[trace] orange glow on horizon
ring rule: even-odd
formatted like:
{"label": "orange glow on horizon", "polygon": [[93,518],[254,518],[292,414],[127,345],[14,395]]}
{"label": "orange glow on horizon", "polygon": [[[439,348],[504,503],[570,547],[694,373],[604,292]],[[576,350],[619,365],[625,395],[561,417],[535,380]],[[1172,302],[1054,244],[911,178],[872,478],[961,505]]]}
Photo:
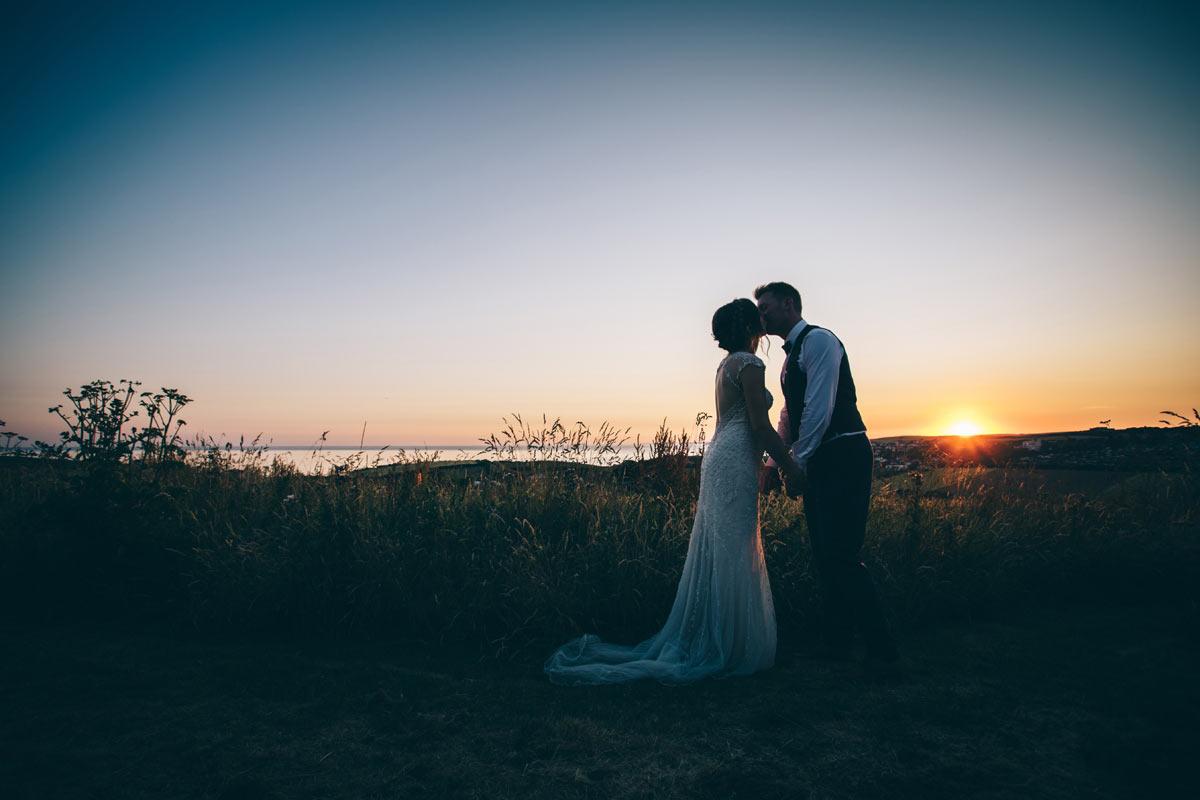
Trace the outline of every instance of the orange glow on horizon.
{"label": "orange glow on horizon", "polygon": [[947,430],[947,434],[963,437],[971,437],[983,433],[981,426],[973,421],[964,419],[956,422]]}
{"label": "orange glow on horizon", "polygon": [[995,419],[991,414],[981,410],[978,406],[961,406],[947,409],[935,417],[931,424],[926,427],[924,434],[936,436],[956,436],[964,439],[981,435],[995,433],[1004,430],[1006,426]]}

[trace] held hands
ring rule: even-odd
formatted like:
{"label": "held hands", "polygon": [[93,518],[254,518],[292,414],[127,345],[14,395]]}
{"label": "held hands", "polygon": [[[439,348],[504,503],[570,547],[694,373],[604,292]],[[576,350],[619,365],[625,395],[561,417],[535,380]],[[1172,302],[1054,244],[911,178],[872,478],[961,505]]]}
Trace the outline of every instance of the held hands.
{"label": "held hands", "polygon": [[783,488],[788,497],[795,499],[799,498],[807,488],[808,482],[806,472],[798,467],[794,461],[789,459],[785,464],[777,468],[772,465],[764,465],[760,475],[760,493],[765,494],[776,488]]}
{"label": "held hands", "polygon": [[793,499],[799,498],[807,488],[808,482],[806,472],[802,470],[793,462],[789,461],[789,463],[782,469],[787,496]]}
{"label": "held hands", "polygon": [[783,487],[780,470],[771,465],[764,465],[760,472],[759,488],[760,494],[765,495],[772,491]]}

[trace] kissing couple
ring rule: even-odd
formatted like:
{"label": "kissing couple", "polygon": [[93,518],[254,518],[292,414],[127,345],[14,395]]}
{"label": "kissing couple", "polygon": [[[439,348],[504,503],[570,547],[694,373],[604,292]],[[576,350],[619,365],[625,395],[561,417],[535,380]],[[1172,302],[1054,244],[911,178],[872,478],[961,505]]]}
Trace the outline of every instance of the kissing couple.
{"label": "kissing couple", "polygon": [[[803,500],[812,555],[823,593],[825,643],[833,657],[848,658],[857,631],[866,646],[864,665],[870,674],[894,674],[900,658],[887,626],[875,584],[859,556],[865,535],[873,454],[858,407],[854,382],[844,347],[832,332],[804,321],[800,293],[788,283],[774,282],[757,287],[754,301],[739,298],[719,308],[712,317],[712,336],[727,354],[715,371],[716,426],[701,463],[700,491],[688,551],[672,609],[660,632],[633,647],[608,643],[587,634],[560,647],[544,664],[550,681],[566,685],[612,684],[651,677],[667,685],[751,674],[774,666],[777,642],[776,621],[759,529],[759,493],[778,468],[789,498]],[[773,399],[765,387],[765,363],[754,354],[767,335],[780,337],[787,357],[780,377],[784,400],[776,428],[768,417]]]}

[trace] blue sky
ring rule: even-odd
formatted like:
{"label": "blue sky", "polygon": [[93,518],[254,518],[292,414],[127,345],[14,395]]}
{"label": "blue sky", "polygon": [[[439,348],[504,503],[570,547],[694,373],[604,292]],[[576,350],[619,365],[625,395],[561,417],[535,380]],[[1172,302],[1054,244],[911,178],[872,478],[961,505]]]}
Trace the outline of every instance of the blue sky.
{"label": "blue sky", "polygon": [[0,51],[0,259],[7,302],[0,367],[0,418],[24,434],[51,437],[57,429],[45,412],[63,389],[101,376],[178,387],[196,399],[189,422],[210,435],[265,434],[278,443],[306,443],[328,429],[334,442],[356,442],[364,420],[373,443],[472,442],[513,411],[652,429],[664,418],[681,427],[711,405],[711,373],[720,356],[707,332],[712,310],[766,280],[790,280],[804,295],[809,319],[839,332],[852,356],[867,424],[877,433],[933,432],[964,416],[995,430],[1025,431],[1155,422],[1159,408],[1190,408],[1200,394],[1195,306],[1200,272],[1200,133],[1196,12],[1185,6],[906,3],[830,4],[254,4],[36,6],[19,13]]}

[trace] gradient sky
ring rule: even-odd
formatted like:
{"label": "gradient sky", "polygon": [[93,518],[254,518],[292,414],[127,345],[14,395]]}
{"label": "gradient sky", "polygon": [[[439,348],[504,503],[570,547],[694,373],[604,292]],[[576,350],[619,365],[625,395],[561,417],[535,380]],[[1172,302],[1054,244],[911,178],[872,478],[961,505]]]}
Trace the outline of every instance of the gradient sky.
{"label": "gradient sky", "polygon": [[[1188,4],[902,3],[476,4],[211,3],[27,4],[0,31],[0,253],[4,306],[0,330],[0,419],[25,436],[52,439],[61,428],[46,412],[63,390],[100,377],[176,387],[196,399],[186,416],[191,434],[265,436],[278,444],[308,444],[328,429],[330,442],[381,444],[470,444],[513,411],[652,431],[664,417],[677,429],[712,407],[712,373],[722,355],[709,336],[712,311],[768,280],[788,280],[803,292],[806,317],[839,333],[853,361],[862,412],[873,434],[937,433],[966,417],[993,431],[1022,432],[1156,424],[1160,408],[1186,412],[1200,400],[1200,15]],[[780,362],[777,344],[768,354],[769,387]]]}

